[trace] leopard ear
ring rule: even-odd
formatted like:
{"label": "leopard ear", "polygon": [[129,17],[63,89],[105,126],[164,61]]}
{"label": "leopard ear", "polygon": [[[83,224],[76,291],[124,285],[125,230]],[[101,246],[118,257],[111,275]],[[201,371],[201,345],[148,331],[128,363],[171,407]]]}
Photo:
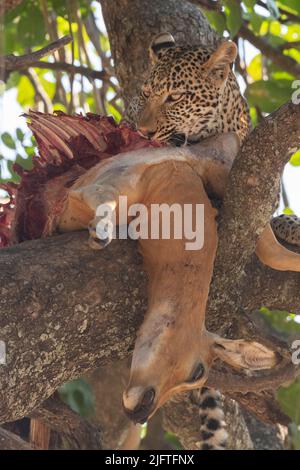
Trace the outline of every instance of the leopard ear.
{"label": "leopard ear", "polygon": [[165,50],[169,49],[170,48],[175,47],[175,40],[173,36],[169,33],[161,33],[157,35],[152,39],[149,49],[149,54],[151,62],[154,65],[159,59]]}
{"label": "leopard ear", "polygon": [[225,82],[228,76],[230,69],[230,65],[234,62],[238,52],[237,47],[235,43],[231,41],[227,41],[221,43],[215,52],[213,52],[209,59],[204,65],[204,69],[206,74],[210,76],[220,85]]}

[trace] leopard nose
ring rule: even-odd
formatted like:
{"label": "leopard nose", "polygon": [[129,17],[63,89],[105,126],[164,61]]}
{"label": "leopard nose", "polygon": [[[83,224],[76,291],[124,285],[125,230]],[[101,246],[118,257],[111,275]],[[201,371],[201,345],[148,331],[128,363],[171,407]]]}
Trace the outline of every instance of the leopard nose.
{"label": "leopard nose", "polygon": [[155,131],[149,129],[149,128],[141,126],[139,126],[138,129],[138,131],[141,135],[150,139],[154,136],[155,132]]}

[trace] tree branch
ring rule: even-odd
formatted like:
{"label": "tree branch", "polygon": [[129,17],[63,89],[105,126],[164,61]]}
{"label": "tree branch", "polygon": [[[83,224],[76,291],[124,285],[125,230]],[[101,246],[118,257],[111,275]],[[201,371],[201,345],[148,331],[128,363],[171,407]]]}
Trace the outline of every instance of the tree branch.
{"label": "tree branch", "polygon": [[71,36],[65,36],[49,44],[43,48],[37,51],[27,54],[20,56],[16,56],[12,54],[6,56],[0,57],[0,74],[4,73],[7,79],[10,72],[25,69],[31,66],[35,62],[61,48],[70,43],[72,40]]}
{"label": "tree branch", "polygon": [[[219,225],[219,242],[212,285],[210,291],[207,320],[209,328],[224,332],[232,331],[232,325],[240,307],[244,305],[244,299],[240,296],[239,283],[247,279],[250,290],[252,284],[256,284],[255,280],[245,276],[244,270],[254,251],[257,238],[274,213],[279,191],[280,176],[291,155],[300,147],[300,107],[289,102],[263,120],[250,135],[244,145],[234,163],[229,178]],[[293,273],[272,273],[279,282],[283,275],[285,280],[292,277],[297,286],[297,280]],[[300,304],[295,302],[292,311]],[[290,299],[286,298],[287,304]]]}
{"label": "tree branch", "polygon": [[79,65],[75,65],[70,63],[62,62],[56,61],[58,62],[33,61],[31,65],[32,67],[57,71],[57,70],[66,72],[72,74],[79,74],[84,76],[90,79],[109,80],[110,77],[108,73],[104,70],[97,71],[85,66]]}
{"label": "tree branch", "polygon": [[49,427],[53,431],[57,432],[63,441],[67,441],[73,446],[70,448],[80,450],[90,449],[101,450],[101,430],[95,425],[90,423],[78,414],[74,412],[57,397],[55,395],[46,401],[31,413],[31,418],[37,419],[41,421]]}
{"label": "tree branch", "polygon": [[3,428],[0,428],[0,450],[32,450],[28,442],[25,441],[15,434]]}
{"label": "tree branch", "polygon": [[39,59],[46,56],[63,47],[72,41],[71,36],[65,36],[39,50],[32,53],[20,56],[11,55],[0,57],[0,76],[4,76],[4,80],[6,81],[10,73],[14,71],[23,71],[31,67],[56,71],[63,71],[72,74],[79,74],[93,80],[97,79],[102,80],[109,80],[110,76],[105,70],[98,71],[82,65],[76,65],[62,61],[50,62],[40,61]]}

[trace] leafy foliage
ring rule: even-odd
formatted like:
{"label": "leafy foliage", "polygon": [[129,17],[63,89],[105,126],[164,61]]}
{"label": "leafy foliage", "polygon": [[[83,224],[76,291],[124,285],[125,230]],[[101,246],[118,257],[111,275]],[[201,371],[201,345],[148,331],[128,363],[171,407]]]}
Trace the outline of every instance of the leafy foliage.
{"label": "leafy foliage", "polygon": [[91,416],[94,412],[94,397],[91,389],[88,383],[82,379],[78,379],[69,382],[60,387],[59,394],[63,401],[69,405],[72,410],[85,417]]}

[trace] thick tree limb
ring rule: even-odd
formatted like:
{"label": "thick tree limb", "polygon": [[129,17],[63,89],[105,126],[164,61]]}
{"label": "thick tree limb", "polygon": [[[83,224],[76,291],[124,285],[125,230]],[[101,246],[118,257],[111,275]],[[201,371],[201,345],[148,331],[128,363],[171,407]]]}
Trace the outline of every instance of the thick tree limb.
{"label": "thick tree limb", "polygon": [[1,250],[0,294],[1,298],[0,331],[1,340],[6,342],[7,356],[7,364],[0,366],[0,422],[15,420],[28,414],[55,391],[60,384],[114,359],[125,357],[132,348],[136,326],[142,322],[142,314],[145,308],[146,288],[146,279],[142,272],[141,259],[136,254],[134,243],[115,243],[97,256],[88,246],[86,233],[59,236],[46,240],[27,242],[8,250]]}
{"label": "thick tree limb", "polygon": [[82,450],[89,449],[93,449],[97,450],[101,449],[101,433],[99,427],[90,423],[85,419],[73,411],[67,406],[57,397],[53,396],[47,400],[31,414],[31,417],[47,425],[47,427],[59,434],[60,437],[64,443],[68,443],[72,449]]}
{"label": "thick tree limb", "polygon": [[[214,328],[223,331],[228,331],[232,324],[233,319],[231,311],[244,303],[237,283],[245,276],[244,269],[253,252],[257,238],[273,214],[278,197],[280,177],[284,167],[290,157],[300,146],[300,107],[290,102],[269,116],[251,133],[235,161],[231,171],[224,201],[219,228],[219,242],[213,280],[210,292],[210,302],[208,312],[208,324],[210,328]],[[299,304],[295,302],[292,310],[297,309]],[[285,279],[292,273],[283,273]],[[296,284],[299,276],[294,276]]]}
{"label": "thick tree limb", "polygon": [[[129,241],[114,241],[108,248],[97,255],[88,247],[86,232],[53,237],[49,239],[25,242],[13,248],[0,250],[1,270],[0,275],[1,313],[0,317],[1,339],[7,344],[7,364],[0,367],[0,420],[4,422],[20,418],[27,414],[53,393],[60,384],[110,361],[127,356],[132,348],[136,329],[142,320],[142,315],[145,309],[146,287],[146,277],[142,271],[141,258],[137,256],[135,244]],[[274,292],[273,301],[275,306],[278,293]],[[215,386],[224,385],[223,377]],[[251,287],[247,295],[252,298]],[[243,375],[241,383],[245,380]],[[22,306],[20,310],[20,298]]]}
{"label": "thick tree limb", "polygon": [[32,450],[28,442],[25,441],[15,434],[3,428],[0,428],[0,450]]}

